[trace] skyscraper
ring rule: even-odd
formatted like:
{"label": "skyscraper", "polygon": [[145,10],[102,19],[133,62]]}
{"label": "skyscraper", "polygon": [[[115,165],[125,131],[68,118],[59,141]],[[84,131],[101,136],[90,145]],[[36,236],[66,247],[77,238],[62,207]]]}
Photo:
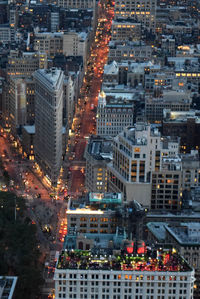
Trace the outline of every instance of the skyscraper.
{"label": "skyscraper", "polygon": [[52,186],[56,186],[61,166],[62,156],[62,132],[63,86],[64,75],[62,71],[55,68],[48,70],[40,69],[36,71],[34,75],[35,81],[35,127],[36,131],[35,142],[35,148],[36,160],[43,171],[45,176],[50,182]]}

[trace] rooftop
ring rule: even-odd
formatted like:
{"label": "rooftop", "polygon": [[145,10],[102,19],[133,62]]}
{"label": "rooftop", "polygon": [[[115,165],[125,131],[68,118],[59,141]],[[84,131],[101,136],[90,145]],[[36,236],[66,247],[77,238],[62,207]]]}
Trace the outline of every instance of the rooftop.
{"label": "rooftop", "polygon": [[180,245],[184,246],[199,245],[200,247],[200,223],[195,222],[192,222],[188,223],[180,223],[180,225],[178,226],[174,226],[170,227],[167,225],[165,225],[166,229],[176,240]]}
{"label": "rooftop", "polygon": [[111,255],[92,254],[92,251],[74,250],[70,250],[72,251],[64,250],[59,257],[57,265],[57,269],[85,270],[103,270],[124,271],[155,271],[168,272],[166,271],[175,272],[186,272],[191,271],[191,269],[182,257],[177,254],[170,251],[165,251],[159,250],[155,251],[151,251],[146,254],[138,255],[140,254],[126,254],[122,251],[118,253]]}
{"label": "rooftop", "polygon": [[88,147],[87,150],[89,154],[93,156],[96,160],[112,159],[112,141],[109,139],[102,138],[96,137],[91,137],[88,143]]}
{"label": "rooftop", "polygon": [[166,223],[164,222],[149,222],[148,224],[147,222],[147,227],[160,242],[164,241],[166,237],[166,231],[165,227]]}
{"label": "rooftop", "polygon": [[79,214],[83,215],[81,214],[96,215],[103,215],[104,213],[104,211],[98,210],[93,210],[89,208],[85,207],[86,208],[82,208],[72,209],[74,210],[70,209],[69,211],[69,208],[66,212],[67,216],[69,214]]}
{"label": "rooftop", "polygon": [[92,202],[110,203],[121,203],[122,201],[122,194],[120,193],[98,193],[90,192],[89,195],[89,201]]}
{"label": "rooftop", "polygon": [[198,111],[191,110],[187,111],[172,111],[169,109],[165,109],[163,110],[164,122],[171,122],[182,123],[187,122],[187,120],[191,118],[194,119],[195,119],[195,123],[200,123],[200,115]]}
{"label": "rooftop", "polygon": [[38,69],[35,73],[36,78],[38,76],[41,81],[46,81],[50,88],[56,89],[60,84],[60,83],[62,80],[63,76],[63,72],[60,70],[56,68],[53,68],[49,69]]}
{"label": "rooftop", "polygon": [[0,298],[3,299],[12,299],[14,292],[17,281],[18,278],[15,276],[0,276]]}
{"label": "rooftop", "polygon": [[24,130],[29,134],[35,134],[35,125],[30,126],[32,125],[25,125],[27,126],[23,126]]}

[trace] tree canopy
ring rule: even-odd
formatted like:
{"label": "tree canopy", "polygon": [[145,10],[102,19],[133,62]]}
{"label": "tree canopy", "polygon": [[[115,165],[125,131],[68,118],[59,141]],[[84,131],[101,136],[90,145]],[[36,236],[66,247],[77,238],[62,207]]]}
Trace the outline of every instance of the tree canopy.
{"label": "tree canopy", "polygon": [[41,273],[41,265],[39,261],[40,253],[36,236],[37,229],[35,224],[32,224],[31,219],[26,216],[26,208],[24,198],[18,198],[15,194],[7,192],[0,192],[0,275],[14,275],[18,276],[18,280],[14,296],[15,299],[28,298],[38,298],[43,281]]}

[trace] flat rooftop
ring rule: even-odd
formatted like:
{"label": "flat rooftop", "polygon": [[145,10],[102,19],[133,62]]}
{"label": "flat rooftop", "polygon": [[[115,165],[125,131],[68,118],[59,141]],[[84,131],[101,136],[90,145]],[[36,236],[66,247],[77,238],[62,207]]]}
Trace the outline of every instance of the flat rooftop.
{"label": "flat rooftop", "polygon": [[191,269],[184,259],[177,254],[170,251],[157,250],[155,255],[145,254],[141,255],[127,254],[123,254],[123,252],[117,254],[111,255],[92,254],[92,251],[74,250],[64,250],[60,255],[57,264],[56,269],[87,270],[128,271],[155,271],[168,272],[166,271],[175,272],[186,272],[191,271]]}
{"label": "flat rooftop", "polygon": [[170,234],[180,245],[185,246],[197,245],[200,246],[200,223],[192,222],[190,223],[180,223],[180,225],[178,226],[172,226],[170,227],[166,225],[166,229]]}
{"label": "flat rooftop", "polygon": [[88,148],[87,150],[89,154],[93,156],[96,160],[112,159],[112,141],[108,139],[96,138],[91,137],[88,143]]}
{"label": "flat rooftop", "polygon": [[120,193],[100,193],[90,192],[89,195],[89,201],[91,202],[108,203],[121,203],[122,201],[122,194]]}

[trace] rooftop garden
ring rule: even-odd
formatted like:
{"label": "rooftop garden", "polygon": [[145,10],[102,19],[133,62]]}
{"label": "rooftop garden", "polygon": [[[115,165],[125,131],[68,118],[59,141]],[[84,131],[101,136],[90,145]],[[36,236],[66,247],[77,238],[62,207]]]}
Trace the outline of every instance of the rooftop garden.
{"label": "rooftop garden", "polygon": [[57,265],[57,269],[64,269],[97,270],[136,271],[162,271],[183,272],[191,270],[190,269],[185,260],[181,257],[175,252],[162,250],[154,252],[154,255],[146,254],[139,255],[137,254],[127,254],[122,251],[121,250],[121,254],[111,255],[95,255],[90,252],[92,251],[74,250],[69,251],[68,250],[61,252]]}

